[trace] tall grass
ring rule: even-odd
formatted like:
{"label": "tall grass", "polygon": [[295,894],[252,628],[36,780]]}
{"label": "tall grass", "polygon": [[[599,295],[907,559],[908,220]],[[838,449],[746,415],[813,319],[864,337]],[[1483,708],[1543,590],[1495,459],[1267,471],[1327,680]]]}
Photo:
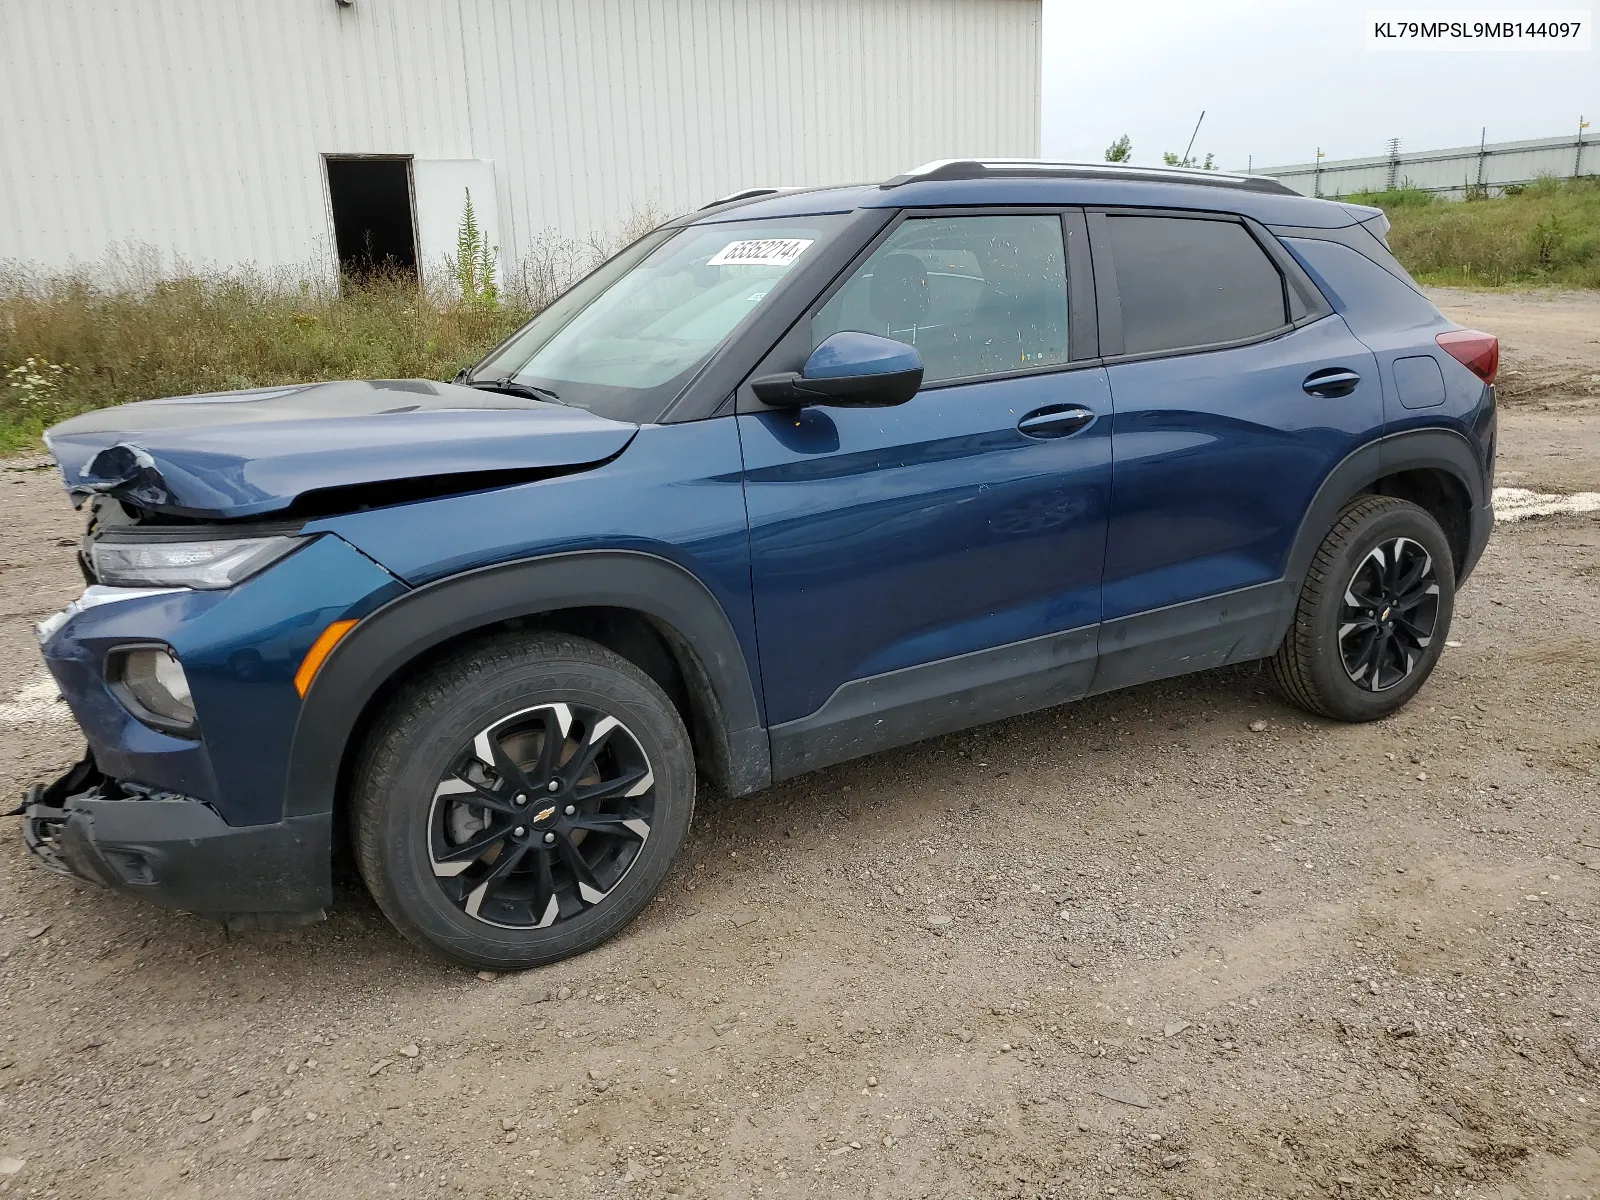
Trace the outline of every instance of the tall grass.
{"label": "tall grass", "polygon": [[[95,268],[52,275],[0,262],[0,454],[35,447],[45,427],[78,413],[135,400],[288,383],[350,378],[449,378],[501,340],[606,257],[667,219],[656,204],[637,207],[614,235],[577,240],[548,233],[513,267],[491,299],[430,293],[409,276],[373,277],[335,285],[246,270],[160,272],[138,246]],[[454,264],[446,261],[441,278],[454,279]]]}
{"label": "tall grass", "polygon": [[294,382],[348,378],[448,378],[532,315],[527,304],[475,305],[438,303],[409,279],[380,278],[334,288],[285,288],[247,274],[171,278],[140,289],[108,289],[81,275],[0,280],[0,452],[33,446],[45,427],[70,415],[131,400]]}
{"label": "tall grass", "polygon": [[1545,178],[1505,197],[1446,201],[1413,187],[1346,199],[1382,207],[1391,221],[1390,244],[1399,260],[1423,283],[1474,287],[1499,286],[1600,287],[1600,177],[1591,176],[1568,180]]}

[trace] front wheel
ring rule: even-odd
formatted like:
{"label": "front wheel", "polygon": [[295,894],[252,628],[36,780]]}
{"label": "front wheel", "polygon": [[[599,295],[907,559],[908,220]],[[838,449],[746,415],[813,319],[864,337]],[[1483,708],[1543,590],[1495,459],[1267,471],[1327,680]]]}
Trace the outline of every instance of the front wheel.
{"label": "front wheel", "polygon": [[1453,611],[1455,577],[1449,542],[1435,519],[1417,505],[1394,497],[1365,496],[1348,505],[1318,549],[1304,582],[1291,627],[1269,665],[1270,676],[1288,700],[1314,713],[1344,721],[1361,722],[1385,718],[1408,702],[1431,674],[1442,651]]}
{"label": "front wheel", "polygon": [[376,902],[405,936],[465,966],[505,969],[532,967],[589,950],[620,931],[656,893],[689,829],[695,790],[694,759],[681,717],[657,684],[632,664],[595,643],[561,634],[496,639],[472,646],[408,684],[391,703],[365,748],[356,776],[353,811],[359,868]]}

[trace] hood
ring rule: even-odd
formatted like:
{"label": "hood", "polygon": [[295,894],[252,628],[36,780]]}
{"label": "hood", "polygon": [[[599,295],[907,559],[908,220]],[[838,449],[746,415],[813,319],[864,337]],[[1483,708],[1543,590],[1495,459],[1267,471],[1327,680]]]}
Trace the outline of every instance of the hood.
{"label": "hood", "polygon": [[459,475],[461,488],[489,486],[597,464],[621,452],[639,426],[606,419],[577,408],[423,379],[337,382],[218,393],[138,402],[89,413],[54,426],[44,437],[76,502],[103,493],[151,512],[206,519],[254,517],[286,510],[310,493],[378,485],[385,496],[404,499],[405,490],[380,485],[426,483],[417,494],[437,494]]}

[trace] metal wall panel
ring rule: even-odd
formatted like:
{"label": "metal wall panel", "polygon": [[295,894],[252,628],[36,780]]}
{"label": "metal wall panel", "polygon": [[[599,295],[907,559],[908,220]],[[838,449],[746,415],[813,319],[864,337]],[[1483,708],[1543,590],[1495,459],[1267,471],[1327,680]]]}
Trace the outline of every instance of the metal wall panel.
{"label": "metal wall panel", "polygon": [[0,0],[0,258],[52,268],[120,260],[169,271],[186,262],[326,276],[334,269],[322,154],[380,153],[494,162],[500,227],[492,232],[508,265],[554,239],[610,239],[639,211],[676,212],[754,184],[814,184],[883,178],[931,158],[1038,154],[1041,0],[357,0],[349,7],[323,0]]}
{"label": "metal wall panel", "polygon": [[515,260],[548,231],[569,235],[615,232],[633,212],[678,212],[743,187],[881,179],[929,158],[1038,153],[1038,3],[998,0],[598,0],[585,4],[482,0],[464,6],[471,104],[482,139],[474,153],[510,167],[500,175],[507,255]]}
{"label": "metal wall panel", "polygon": [[174,0],[6,0],[0,7],[0,78],[8,81],[0,127],[0,256],[50,265],[156,253],[168,271],[181,261],[324,272],[330,269],[331,236],[321,153],[389,152],[438,158],[465,157],[456,147],[470,143],[458,4],[369,2],[341,8],[330,0],[225,0],[201,5]]}

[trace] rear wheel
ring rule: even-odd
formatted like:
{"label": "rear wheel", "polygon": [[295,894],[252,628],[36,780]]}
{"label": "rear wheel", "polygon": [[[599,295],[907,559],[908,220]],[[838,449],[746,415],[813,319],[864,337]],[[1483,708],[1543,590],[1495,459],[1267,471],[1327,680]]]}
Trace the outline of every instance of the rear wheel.
{"label": "rear wheel", "polygon": [[1394,497],[1368,496],[1350,503],[1320,546],[1302,588],[1292,627],[1268,666],[1276,685],[1291,702],[1318,714],[1354,723],[1382,718],[1402,707],[1422,686],[1438,661],[1452,617],[1455,579],[1449,543],[1435,519],[1421,507]]}
{"label": "rear wheel", "polygon": [[395,699],[373,733],[357,771],[353,812],[360,872],[381,908],[408,938],[469,966],[514,969],[549,962],[593,948],[624,927],[658,889],[690,827],[695,787],[692,753],[681,718],[660,688],[637,667],[595,643],[556,634],[479,643],[412,682]]}

